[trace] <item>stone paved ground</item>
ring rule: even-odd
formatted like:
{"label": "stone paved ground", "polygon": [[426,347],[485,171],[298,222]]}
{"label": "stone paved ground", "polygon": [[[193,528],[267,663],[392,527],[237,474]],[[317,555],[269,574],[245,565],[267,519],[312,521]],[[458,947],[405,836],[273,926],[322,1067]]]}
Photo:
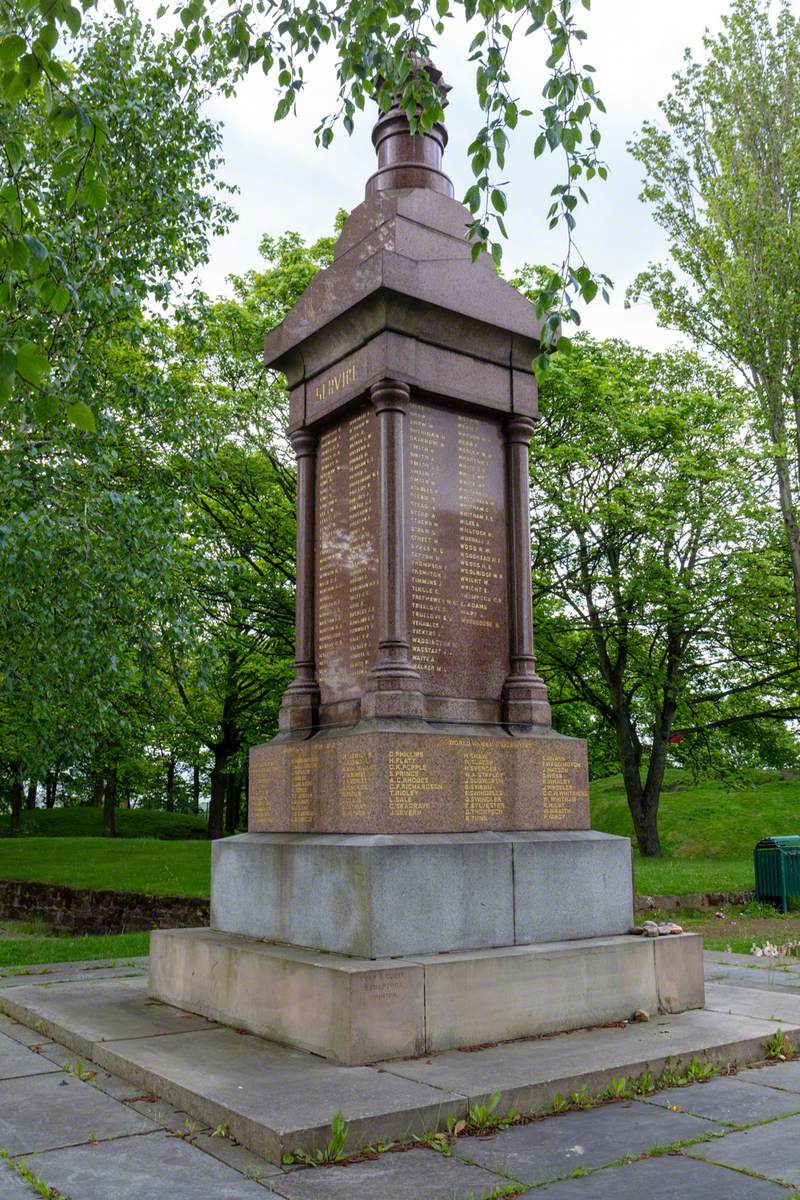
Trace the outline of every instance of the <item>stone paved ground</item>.
{"label": "stone paved ground", "polygon": [[[202,1127],[178,1110],[100,1068],[38,1032],[0,1016],[0,1200],[20,1200],[37,1194],[30,1175],[72,1200],[266,1200],[270,1196],[294,1200],[476,1200],[509,1195],[558,1200],[761,1200],[800,1197],[800,1061],[776,1064],[657,1093],[649,1097],[554,1115],[483,1137],[459,1137],[448,1156],[423,1146],[347,1166],[282,1169],[233,1143],[222,1131]],[[800,971],[754,969],[736,957],[709,956],[708,977],[732,987],[800,994]],[[70,976],[91,979],[92,971],[71,967]],[[144,964],[139,960],[124,970],[141,976]],[[1,979],[2,986],[18,986],[26,977]],[[124,972],[97,970],[98,981]],[[68,972],[54,972],[54,980],[62,981]]]}

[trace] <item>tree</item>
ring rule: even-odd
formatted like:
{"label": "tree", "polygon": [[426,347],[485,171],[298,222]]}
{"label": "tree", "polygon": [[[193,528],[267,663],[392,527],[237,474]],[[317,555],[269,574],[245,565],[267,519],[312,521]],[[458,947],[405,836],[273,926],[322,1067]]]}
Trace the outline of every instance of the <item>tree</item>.
{"label": "tree", "polygon": [[[300,8],[291,0],[242,6],[231,0],[219,8],[203,0],[181,1],[173,9],[180,21],[172,43],[171,70],[191,74],[198,69],[230,91],[251,66],[274,78],[281,93],[274,117],[279,120],[291,113],[306,81],[306,70],[328,44],[336,48],[339,95],[336,111],[323,118],[316,132],[319,144],[329,146],[338,122],[349,132],[368,97],[376,99],[384,112],[398,99],[414,125],[428,130],[443,114],[443,96],[435,75],[422,67],[449,20],[458,13],[476,30],[471,47],[482,121],[469,151],[475,181],[465,198],[473,217],[469,230],[476,254],[488,247],[499,262],[507,201],[502,180],[510,132],[530,113],[512,86],[507,57],[515,34],[544,34],[547,76],[533,151],[538,156],[546,150],[564,156],[563,181],[552,190],[549,225],[563,225],[566,236],[565,258],[538,297],[541,309],[550,313],[545,329],[546,349],[553,350],[560,321],[576,316],[572,302],[579,294],[588,302],[608,280],[577,264],[573,240],[578,202],[587,198],[582,183],[607,173],[597,154],[601,136],[594,117],[605,109],[594,84],[594,68],[576,58],[586,34],[575,24],[579,0],[502,0],[491,6],[472,0],[436,0],[413,8],[395,2],[385,7],[359,0],[333,4],[320,0]],[[64,57],[64,29],[79,40],[87,26],[84,13],[69,0],[2,0],[0,7],[0,129],[5,150],[0,201],[0,269],[18,278],[30,304],[43,316],[82,301],[85,281],[51,250],[59,223],[43,203],[40,181],[28,166],[29,104],[34,99],[36,136],[54,145],[64,189],[64,212],[89,211],[107,236],[119,215],[109,193],[108,128],[117,107],[112,97],[87,98],[80,93],[80,65]],[[3,331],[0,377],[3,390],[39,388],[49,370],[46,341],[23,340],[12,325]],[[115,301],[113,282],[101,278],[90,285],[108,304]],[[0,315],[14,314],[13,290],[0,289]],[[183,143],[173,135],[166,143],[174,149]],[[125,0],[114,0],[119,12],[126,12]]]}
{"label": "tree", "polygon": [[157,620],[167,619],[178,603],[174,590],[181,518],[169,474],[169,453],[192,437],[193,413],[180,408],[159,356],[158,322],[144,320],[143,307],[165,298],[175,276],[204,260],[209,232],[227,221],[228,211],[214,193],[219,131],[202,115],[203,83],[185,70],[172,71],[169,51],[135,18],[90,27],[74,48],[76,98],[108,108],[105,191],[113,207],[114,220],[103,227],[91,205],[69,205],[69,180],[61,171],[61,144],[47,140],[48,127],[38,119],[48,101],[41,83],[14,108],[17,125],[24,128],[27,170],[39,191],[38,210],[50,229],[46,263],[57,260],[83,281],[80,297],[44,308],[19,279],[6,317],[24,343],[49,345],[50,376],[37,390],[20,385],[0,408],[0,577],[4,582],[0,617],[0,756],[14,778],[19,763],[25,777],[43,778],[60,764],[91,754],[90,747],[116,743],[130,717],[124,701],[141,684],[158,643]]}
{"label": "tree", "polygon": [[675,76],[674,90],[661,105],[667,128],[648,122],[630,148],[647,173],[642,198],[652,205],[655,219],[666,233],[673,265],[652,265],[638,277],[629,295],[650,298],[660,321],[717,352],[743,373],[756,396],[773,464],[792,570],[796,635],[800,642],[800,520],[797,513],[800,484],[800,107],[800,25],[788,0],[780,0],[773,25],[769,0],[735,0],[718,36],[705,38],[706,62],[698,64],[687,51],[685,71]]}
{"label": "tree", "polygon": [[651,354],[620,341],[599,343],[580,337],[566,362],[558,362],[541,398],[543,420],[534,437],[531,466],[536,606],[537,659],[550,687],[558,726],[562,709],[595,712],[595,726],[612,733],[640,852],[651,857],[660,854],[657,819],[660,794],[673,736],[682,729],[691,737],[733,721],[773,715],[782,720],[800,714],[796,691],[787,703],[773,698],[791,673],[772,618],[783,600],[780,547],[774,546],[767,465],[752,443],[747,396],[725,375],[687,351]]}
{"label": "tree", "polygon": [[295,481],[292,457],[285,440],[286,395],[283,383],[265,372],[261,355],[264,331],[280,322],[319,269],[331,262],[334,238],[326,237],[307,247],[297,234],[289,233],[279,238],[264,237],[260,249],[267,267],[232,279],[233,297],[184,309],[174,329],[172,355],[195,412],[202,415],[202,441],[173,461],[185,507],[190,550],[183,558],[183,586],[194,616],[165,632],[171,676],[195,736],[213,756],[210,778],[209,837],[235,829],[245,772],[244,751],[276,729],[280,697],[291,676],[294,641],[295,526],[294,519]]}

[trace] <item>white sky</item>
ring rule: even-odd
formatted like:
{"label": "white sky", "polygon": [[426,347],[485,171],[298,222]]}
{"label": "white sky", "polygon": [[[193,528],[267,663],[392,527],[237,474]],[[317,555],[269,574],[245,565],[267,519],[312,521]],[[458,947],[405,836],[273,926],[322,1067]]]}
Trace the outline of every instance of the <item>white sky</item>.
{"label": "white sky", "polygon": [[[596,66],[596,82],[609,112],[602,122],[602,151],[612,172],[607,183],[596,180],[590,192],[590,207],[579,207],[577,241],[591,268],[610,274],[616,287],[609,307],[598,298],[585,312],[584,325],[598,336],[619,335],[656,349],[676,340],[673,334],[659,329],[648,305],[624,311],[624,290],[647,261],[664,257],[664,240],[638,197],[641,170],[626,151],[626,142],[645,118],[658,117],[658,102],[669,89],[671,75],[680,67],[685,46],[701,52],[704,29],[717,30],[727,2],[716,0],[594,0],[591,12],[580,11],[588,36],[581,59]],[[232,99],[214,101],[209,112],[224,124],[225,179],[240,189],[232,202],[240,217],[227,236],[213,243],[211,261],[202,278],[212,295],[226,291],[225,277],[259,264],[257,245],[262,234],[296,230],[309,240],[330,232],[337,208],[351,209],[363,199],[364,182],[375,166],[370,136],[374,113],[364,113],[350,139],[341,129],[328,151],[315,147],[313,130],[320,117],[333,107],[335,84],[332,57],[312,67],[298,115],[275,125],[271,119],[277,97],[271,82],[255,71]],[[531,147],[538,130],[534,118],[521,122],[505,172],[509,197],[508,228],[510,239],[503,258],[506,270],[525,262],[560,261],[562,243],[546,233],[545,217],[550,188],[558,175],[559,162],[546,156],[534,162]],[[473,35],[453,21],[435,57],[452,89],[446,120],[450,138],[444,162],[460,199],[471,179],[466,150],[479,125],[473,79],[474,65],[467,62],[466,48]],[[522,40],[512,62],[513,89],[519,91],[523,106],[537,111],[544,73],[544,41],[541,34]]]}

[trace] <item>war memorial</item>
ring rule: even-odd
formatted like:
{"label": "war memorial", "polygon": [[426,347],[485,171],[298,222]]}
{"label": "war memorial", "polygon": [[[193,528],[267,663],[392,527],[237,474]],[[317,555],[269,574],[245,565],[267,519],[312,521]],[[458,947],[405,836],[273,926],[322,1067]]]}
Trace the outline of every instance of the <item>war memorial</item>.
{"label": "war memorial", "polygon": [[314,279],[285,320],[265,337],[265,364],[285,375],[289,390],[289,434],[297,459],[296,675],[283,697],[278,736],[250,752],[248,833],[213,845],[211,929],[155,931],[151,944],[150,996],[286,1045],[353,1065],[625,1020],[637,1009],[674,1013],[703,1004],[701,942],[695,936],[634,937],[630,841],[590,830],[586,744],[553,730],[545,685],[536,672],[532,623],[529,447],[537,415],[537,387],[532,368],[540,328],[532,305],[498,275],[488,254],[473,260],[464,234],[468,216],[443,169],[446,129],[413,135],[402,110],[381,114],[372,134],[379,164],[337,241],[333,264]]}

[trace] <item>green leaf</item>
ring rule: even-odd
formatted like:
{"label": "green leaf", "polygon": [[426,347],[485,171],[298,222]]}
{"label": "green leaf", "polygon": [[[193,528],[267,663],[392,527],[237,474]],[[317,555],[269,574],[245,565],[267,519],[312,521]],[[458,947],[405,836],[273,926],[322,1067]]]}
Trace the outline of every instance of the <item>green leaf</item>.
{"label": "green leaf", "polygon": [[85,183],[80,192],[80,199],[89,207],[97,211],[102,210],[105,206],[107,198],[106,190],[103,184],[97,179],[93,179]]}
{"label": "green leaf", "polygon": [[90,408],[82,401],[77,402],[66,406],[66,414],[71,423],[77,427],[87,432],[95,432],[96,428],[96,424],[94,416]]}
{"label": "green leaf", "polygon": [[24,38],[16,33],[0,41],[0,66],[7,68],[13,65],[27,50],[27,45]]}
{"label": "green leaf", "polygon": [[50,365],[46,355],[38,346],[30,342],[25,342],[18,348],[16,358],[16,368],[19,375],[29,383],[37,387],[42,385],[50,370]]}
{"label": "green leaf", "polygon": [[505,213],[507,208],[507,201],[503,192],[498,189],[494,189],[491,194],[491,200],[494,207],[500,214]]}
{"label": "green leaf", "polygon": [[16,352],[10,347],[0,347],[0,378],[13,378],[16,370]]}
{"label": "green leaf", "polygon": [[63,314],[67,307],[71,298],[70,293],[66,287],[59,286],[55,291],[50,301],[51,308],[59,315]]}
{"label": "green leaf", "polygon": [[60,406],[58,397],[48,392],[39,392],[34,401],[34,411],[37,418],[40,422],[45,423],[53,419],[57,412]]}
{"label": "green leaf", "polygon": [[31,235],[23,235],[23,240],[31,256],[39,263],[46,261],[49,256],[46,246],[37,238]]}
{"label": "green leaf", "polygon": [[80,11],[75,7],[71,5],[67,7],[64,18],[69,28],[73,35],[77,35],[81,29],[82,19]]}

